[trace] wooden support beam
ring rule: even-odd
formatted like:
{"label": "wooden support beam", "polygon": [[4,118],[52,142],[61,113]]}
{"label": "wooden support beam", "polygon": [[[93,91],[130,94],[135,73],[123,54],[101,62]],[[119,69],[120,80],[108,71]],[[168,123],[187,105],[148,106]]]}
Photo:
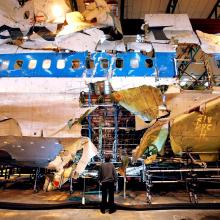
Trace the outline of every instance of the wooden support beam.
{"label": "wooden support beam", "polygon": [[76,12],[77,10],[78,12],[78,7],[77,0],[75,0],[71,1],[73,2],[73,6]]}
{"label": "wooden support beam", "polygon": [[166,12],[167,13],[173,14],[175,10],[176,6],[178,2],[178,0],[170,0],[167,7]]}
{"label": "wooden support beam", "polygon": [[220,8],[220,0],[218,0],[214,6],[211,12],[208,17],[208,18],[212,18],[213,14],[214,15],[214,19],[220,19],[220,13],[218,13],[218,8]]}

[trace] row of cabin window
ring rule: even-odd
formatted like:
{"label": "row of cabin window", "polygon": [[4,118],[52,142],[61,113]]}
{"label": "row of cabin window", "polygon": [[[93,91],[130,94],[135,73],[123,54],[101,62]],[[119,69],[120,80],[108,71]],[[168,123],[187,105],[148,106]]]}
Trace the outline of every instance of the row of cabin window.
{"label": "row of cabin window", "polygon": [[[51,60],[49,59],[45,59],[42,64],[42,68],[45,69],[49,69],[51,66]],[[130,67],[133,68],[138,68],[139,66],[139,60],[137,59],[131,59],[130,62]],[[57,66],[56,64],[57,69],[64,69],[65,67],[65,60],[61,59],[57,61]],[[89,59],[87,60],[86,61],[86,68],[89,69],[93,69],[95,65],[94,64],[94,60],[90,59]],[[109,67],[109,63],[108,59],[101,59],[101,67],[104,69],[108,69]],[[116,61],[116,68],[123,68],[124,66],[124,60],[120,58],[117,58]],[[3,60],[0,67],[1,70],[7,70],[9,66],[9,61],[7,60]],[[80,67],[80,60],[72,60],[72,69],[79,69]],[[14,69],[21,69],[23,65],[23,61],[21,60],[16,60],[15,64],[14,65]],[[29,69],[35,69],[37,64],[37,60],[30,60],[28,66]],[[145,62],[145,64],[147,68],[151,68],[153,67],[153,63],[152,59],[146,59]]]}

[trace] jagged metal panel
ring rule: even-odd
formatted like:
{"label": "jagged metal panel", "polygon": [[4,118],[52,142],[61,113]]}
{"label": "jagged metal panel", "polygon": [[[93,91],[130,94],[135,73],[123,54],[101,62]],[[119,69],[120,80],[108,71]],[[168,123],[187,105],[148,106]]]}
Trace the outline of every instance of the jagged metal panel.
{"label": "jagged metal panel", "polygon": [[14,160],[22,165],[26,166],[26,165],[35,167],[36,166],[44,167],[57,156],[62,149],[62,147],[59,143],[57,139],[51,138],[46,139],[41,137],[25,137],[5,136],[1,136],[0,139],[0,150],[8,153]]}
{"label": "jagged metal panel", "polygon": [[[85,65],[87,54],[87,52],[78,52],[76,53],[39,53],[17,54],[2,54],[0,58],[0,76],[3,77],[71,77],[73,78],[78,77],[82,77],[85,69]],[[65,60],[65,68],[57,68],[57,60]],[[51,66],[47,69],[43,68],[43,62],[46,60],[51,60]],[[37,61],[36,67],[32,69],[29,68],[29,63],[32,59]],[[72,61],[74,60],[79,61],[79,68],[72,68]],[[18,60],[23,62],[21,68],[15,69],[15,65]],[[5,60],[9,62],[8,68],[4,70],[2,65]]]}
{"label": "jagged metal panel", "polygon": [[[175,118],[171,126],[170,138],[171,142],[172,149],[174,153],[180,153],[184,151],[201,152],[218,152],[220,149],[220,141],[219,130],[220,122],[219,124],[220,113],[219,108],[220,110],[220,98],[218,97],[197,107],[200,108],[200,111],[196,111],[196,110],[186,114],[183,114]],[[208,155],[204,154],[202,157],[204,161],[216,161],[218,154]]]}
{"label": "jagged metal panel", "polygon": [[149,86],[144,85],[136,88],[133,88],[125,90],[118,91],[113,93],[112,96],[113,100],[118,103],[126,109],[131,112],[138,115],[145,121],[153,120],[153,119],[157,118],[159,114],[159,110],[158,109],[161,104],[162,106],[162,95],[159,89]]}
{"label": "jagged metal panel", "polygon": [[219,41],[220,43],[220,37],[219,35],[209,34],[202,32],[197,30],[196,32],[198,37],[199,37],[201,43],[200,43],[202,51],[203,51],[208,54],[218,54],[216,55],[220,54],[220,46]]}
{"label": "jagged metal panel", "polygon": [[155,65],[158,71],[158,77],[175,77],[176,73],[175,68],[175,62],[174,58],[176,57],[176,53],[175,53],[157,52],[155,56]]}

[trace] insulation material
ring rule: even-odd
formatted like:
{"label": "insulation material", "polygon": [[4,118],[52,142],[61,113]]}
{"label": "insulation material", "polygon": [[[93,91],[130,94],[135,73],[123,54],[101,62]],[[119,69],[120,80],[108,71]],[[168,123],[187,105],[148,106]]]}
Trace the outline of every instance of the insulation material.
{"label": "insulation material", "polygon": [[46,23],[44,22],[51,23],[63,23],[65,20],[65,14],[71,11],[70,5],[67,4],[68,1],[62,0],[34,0],[34,11],[37,23]]}
{"label": "insulation material", "polygon": [[88,140],[83,146],[83,152],[82,157],[81,157],[79,162],[78,162],[75,170],[74,171],[74,176],[77,177],[77,175],[82,173],[85,169],[87,165],[94,156],[98,154],[97,149],[93,143],[88,139]]}
{"label": "insulation material", "polygon": [[110,14],[110,9],[108,5],[105,0],[94,0],[96,1],[88,5],[89,6],[85,8],[87,9],[83,12],[83,15],[87,21],[92,21],[96,20],[97,24],[108,26],[114,26],[114,22],[113,19]]}
{"label": "insulation material", "polygon": [[77,152],[82,149],[83,151],[82,155],[80,159],[77,163],[76,169],[74,171],[73,176],[76,177],[81,174],[84,170],[87,164],[90,162],[91,158],[97,155],[97,149],[94,144],[90,141],[90,139],[85,137],[81,137],[81,138],[74,139],[70,138],[68,139],[64,139],[60,140],[61,143],[64,148],[64,150],[69,152],[72,156],[74,158]]}
{"label": "insulation material", "polygon": [[168,120],[160,120],[162,121],[157,121],[154,125],[145,132],[141,140],[139,145],[137,147],[133,152],[133,159],[136,160],[139,158],[148,150],[151,155],[151,156],[155,155],[162,150],[163,147],[168,136],[169,131],[168,126]]}
{"label": "insulation material", "polygon": [[83,30],[95,26],[90,23],[85,21],[83,15],[79,12],[71,12],[66,14],[66,19],[67,25],[64,26],[62,30],[58,33],[58,37],[60,35],[72,34],[71,33]]}
{"label": "insulation material", "polygon": [[122,155],[121,160],[122,163],[118,170],[118,172],[121,176],[126,177],[128,165],[129,165],[129,159],[128,155]]}
{"label": "insulation material", "polygon": [[142,130],[148,127],[149,125],[143,120],[139,117],[140,116],[135,115],[135,130],[137,131]]}
{"label": "insulation material", "polygon": [[162,103],[162,96],[160,90],[156,88],[149,86],[140,86],[140,87],[128,89],[129,90],[123,90],[116,92],[114,92],[112,96],[113,96],[114,100],[120,104],[122,106],[131,112],[140,116],[143,120],[148,121],[158,117],[158,108]]}
{"label": "insulation material", "polygon": [[220,53],[220,35],[209,34],[205,33],[202,32],[197,30],[196,32],[198,36],[201,41],[201,47],[202,49],[205,53],[210,54]]}

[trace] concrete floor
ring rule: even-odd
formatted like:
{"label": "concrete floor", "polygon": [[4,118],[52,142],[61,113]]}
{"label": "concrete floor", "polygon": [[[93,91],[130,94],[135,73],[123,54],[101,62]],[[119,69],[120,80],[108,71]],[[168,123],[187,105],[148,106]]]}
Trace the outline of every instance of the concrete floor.
{"label": "concrete floor", "polygon": [[[0,190],[0,202],[24,203],[31,204],[53,204],[71,201],[78,200],[76,201],[81,201],[82,197],[82,191],[75,191],[71,196],[68,191],[59,191],[59,190],[48,192],[41,191],[37,193],[34,193],[33,190],[3,189],[5,190]],[[168,192],[153,194],[152,199],[152,204],[170,204],[185,203],[189,203],[189,195],[184,191],[176,191],[172,192]],[[134,191],[128,190],[126,193],[126,198],[123,197],[123,192],[115,193],[115,201],[117,204],[130,205],[142,205],[146,204],[146,191]],[[220,190],[211,191],[207,191],[207,194],[198,194],[199,203],[220,203]],[[96,193],[91,195],[85,195],[86,201],[100,201],[100,197]]]}
{"label": "concrete floor", "polygon": [[[213,210],[181,210],[137,211],[125,211],[119,210],[115,213],[111,214],[101,214],[99,209],[66,209],[44,210],[14,210],[0,209],[0,220],[27,220],[38,220],[45,219],[56,220],[60,219],[95,220],[111,220],[115,219],[126,220],[189,220],[220,220],[220,210],[211,209]],[[0,202],[22,203],[29,204],[58,204],[76,200],[81,201],[82,195],[82,191],[75,191],[73,195],[69,194],[68,190],[63,190],[65,191],[58,190],[50,192],[45,192],[41,191],[35,194],[32,189],[17,189],[9,187],[0,189]],[[152,204],[168,204],[189,203],[189,197],[185,190],[173,191],[168,190],[166,191],[159,191],[153,194]],[[123,198],[123,190],[117,194],[115,192],[115,200],[117,204],[128,205],[146,205],[146,191],[136,191],[128,190],[126,193],[126,199]],[[198,194],[199,203],[220,203],[220,189],[215,190],[207,190],[205,194]],[[85,195],[87,201],[100,201],[98,194]]]}
{"label": "concrete floor", "polygon": [[24,211],[4,210],[0,210],[0,219],[3,220],[31,220],[60,220],[58,219],[67,220],[77,219],[80,220],[113,220],[117,219],[124,220],[179,220],[220,220],[220,210],[188,210],[150,211],[118,211],[112,214],[102,214],[97,210],[66,209],[62,210],[51,210],[29,211]]}

